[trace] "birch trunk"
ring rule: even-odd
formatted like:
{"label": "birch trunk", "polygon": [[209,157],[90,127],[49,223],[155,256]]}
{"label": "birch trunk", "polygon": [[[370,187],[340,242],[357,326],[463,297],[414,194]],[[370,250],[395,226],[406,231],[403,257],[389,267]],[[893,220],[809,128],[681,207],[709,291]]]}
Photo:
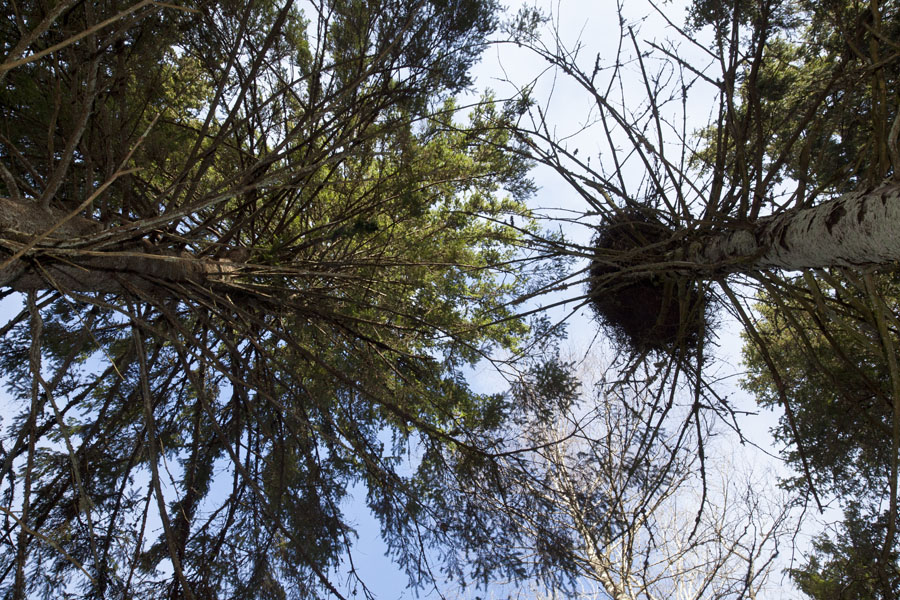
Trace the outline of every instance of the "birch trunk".
{"label": "birch trunk", "polygon": [[144,234],[138,224],[110,228],[81,216],[70,216],[58,210],[43,208],[35,203],[17,202],[7,198],[0,198],[0,287],[22,292],[56,288],[67,291],[120,293],[128,291],[170,295],[166,290],[169,285],[198,285],[209,288],[226,283],[241,263],[209,258],[198,258],[172,248],[157,247],[143,239]]}
{"label": "birch trunk", "polygon": [[814,207],[759,219],[756,223],[693,244],[687,252],[688,262],[704,265],[714,265],[725,273],[754,271],[774,268],[792,270],[832,267],[853,267],[887,265],[900,261],[900,183],[892,182],[875,188],[852,192]]}

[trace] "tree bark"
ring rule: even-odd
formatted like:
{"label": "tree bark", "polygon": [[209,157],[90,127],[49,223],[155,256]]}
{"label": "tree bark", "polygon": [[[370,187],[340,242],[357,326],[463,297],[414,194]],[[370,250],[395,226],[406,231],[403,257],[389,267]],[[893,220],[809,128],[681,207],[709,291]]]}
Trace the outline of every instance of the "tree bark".
{"label": "tree bark", "polygon": [[110,227],[80,216],[69,216],[59,210],[43,208],[35,203],[17,202],[7,198],[0,198],[0,287],[22,292],[56,288],[67,291],[113,293],[136,291],[157,295],[168,295],[167,284],[198,285],[210,288],[227,282],[239,267],[241,263],[204,257],[199,258],[178,250],[154,245],[143,239],[139,224]]}
{"label": "tree bark", "polygon": [[692,244],[687,252],[687,261],[697,264],[713,266],[725,273],[744,272],[768,269],[798,270],[831,267],[856,267],[888,265],[900,262],[900,183],[892,182],[873,188],[852,192],[809,209],[790,211],[771,217],[766,217],[746,226]]}

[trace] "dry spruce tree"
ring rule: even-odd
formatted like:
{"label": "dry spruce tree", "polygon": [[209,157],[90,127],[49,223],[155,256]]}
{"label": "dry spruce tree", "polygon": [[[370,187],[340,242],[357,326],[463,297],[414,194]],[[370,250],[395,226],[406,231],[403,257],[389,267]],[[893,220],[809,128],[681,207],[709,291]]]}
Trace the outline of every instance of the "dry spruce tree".
{"label": "dry spruce tree", "polygon": [[[815,598],[831,598],[836,590],[852,590],[853,597],[896,598],[900,453],[900,370],[897,366],[898,328],[895,271],[900,254],[900,164],[897,83],[900,66],[896,43],[900,10],[895,2],[694,1],[683,15],[668,4],[620,9],[618,52],[592,53],[588,34],[579,40],[539,32],[542,15],[524,10],[511,28],[512,41],[545,63],[554,86],[512,81],[529,111],[518,122],[518,135],[529,155],[559,175],[584,208],[566,221],[589,230],[591,241],[579,244],[533,239],[535,246],[581,259],[580,286],[576,275],[557,283],[578,291],[565,297],[593,307],[601,326],[623,349],[621,381],[647,369],[676,389],[699,430],[703,414],[715,411],[740,432],[736,408],[718,393],[708,367],[714,356],[716,317],[726,311],[743,326],[751,375],[745,384],[764,403],[784,411],[776,436],[788,446],[783,457],[798,476],[785,484],[816,509],[835,501],[848,512],[836,535],[822,537],[792,576],[803,591]],[[557,120],[560,104],[570,113],[581,106],[580,130],[565,130]],[[668,38],[644,36],[640,24],[649,15],[667,27]],[[688,431],[681,415],[672,425]]]}

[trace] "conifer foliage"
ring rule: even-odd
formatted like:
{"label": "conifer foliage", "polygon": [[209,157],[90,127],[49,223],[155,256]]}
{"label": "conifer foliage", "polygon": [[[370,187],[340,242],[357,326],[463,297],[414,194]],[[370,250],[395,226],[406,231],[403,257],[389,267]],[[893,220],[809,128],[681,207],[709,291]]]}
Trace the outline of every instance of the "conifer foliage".
{"label": "conifer foliage", "polygon": [[4,597],[179,598],[303,598],[368,592],[351,562],[355,531],[345,512],[351,487],[357,486],[380,523],[392,556],[418,586],[435,579],[423,547],[441,548],[449,576],[467,574],[459,552],[490,554],[489,540],[465,537],[457,515],[442,509],[441,492],[421,483],[438,475],[454,482],[456,461],[428,459],[431,446],[491,458],[481,439],[503,421],[504,400],[471,392],[461,370],[499,348],[515,358],[529,328],[507,308],[511,295],[540,280],[542,266],[514,259],[520,234],[535,226],[522,203],[532,188],[506,125],[514,111],[488,99],[461,110],[452,95],[470,85],[469,72],[497,23],[497,7],[491,0],[252,2],[5,2],[0,21],[0,281],[8,313],[0,332],[0,360],[7,390],[0,476],[0,588]]}

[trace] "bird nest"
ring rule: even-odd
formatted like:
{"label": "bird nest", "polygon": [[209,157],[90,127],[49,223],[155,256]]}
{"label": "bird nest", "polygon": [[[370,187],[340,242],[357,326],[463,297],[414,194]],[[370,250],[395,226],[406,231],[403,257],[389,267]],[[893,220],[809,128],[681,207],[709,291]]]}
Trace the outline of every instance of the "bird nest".
{"label": "bird nest", "polygon": [[647,209],[630,209],[616,214],[599,226],[592,242],[594,253],[589,272],[588,292],[592,306],[599,320],[609,331],[617,344],[638,352],[671,351],[681,348],[695,349],[703,337],[709,310],[709,294],[701,283],[691,276],[665,267],[665,257],[674,242],[673,231]]}

